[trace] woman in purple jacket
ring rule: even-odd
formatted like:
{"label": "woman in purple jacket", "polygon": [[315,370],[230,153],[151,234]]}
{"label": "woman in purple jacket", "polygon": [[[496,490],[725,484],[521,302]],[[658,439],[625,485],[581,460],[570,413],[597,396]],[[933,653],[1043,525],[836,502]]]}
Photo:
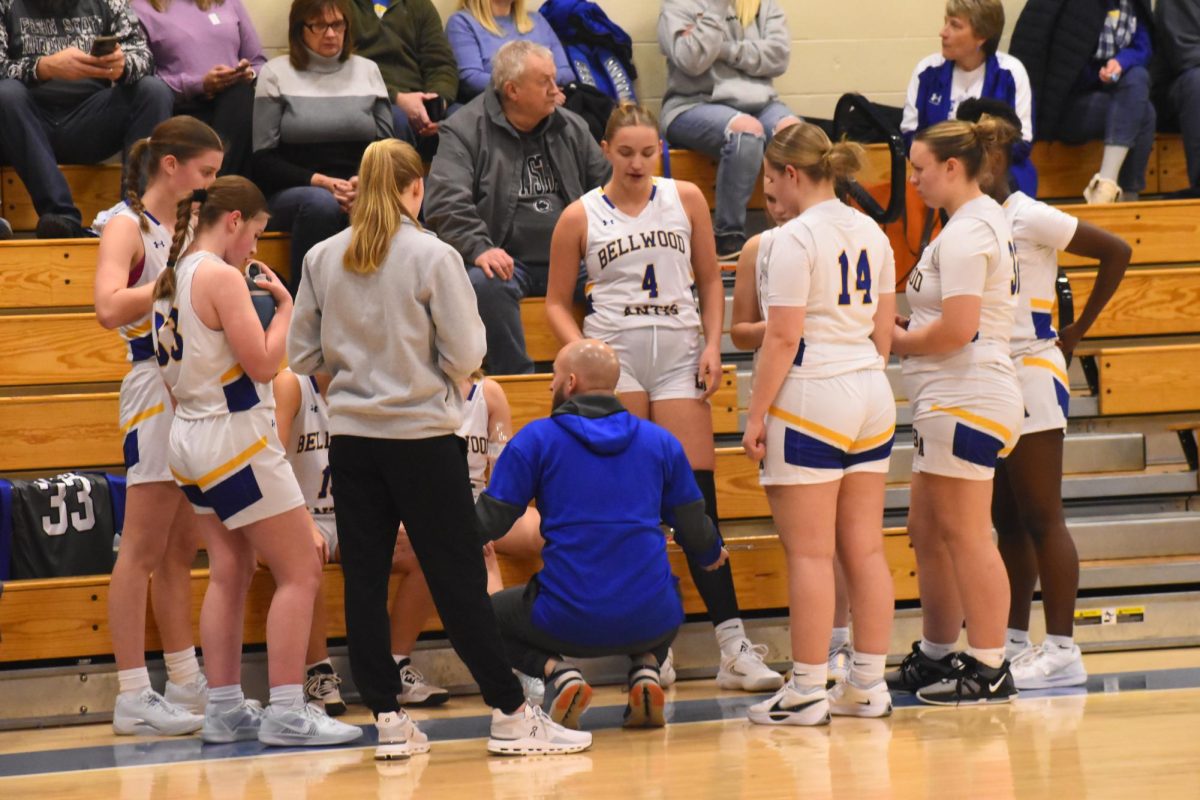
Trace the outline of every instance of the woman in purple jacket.
{"label": "woman in purple jacket", "polygon": [[156,64],[157,75],[173,90],[175,97],[174,113],[194,116],[211,125],[227,144],[221,174],[248,175],[251,146],[251,121],[257,72],[266,62],[259,37],[241,0],[132,0],[131,4],[143,26]]}
{"label": "woman in purple jacket", "polygon": [[490,84],[493,59],[497,51],[509,41],[524,39],[543,45],[552,51],[557,71],[557,83],[562,86],[574,80],[574,72],[558,37],[544,17],[536,11],[526,11],[525,0],[460,0],[460,8],[447,22],[446,33],[458,64],[460,81],[459,100],[465,102],[483,92]]}

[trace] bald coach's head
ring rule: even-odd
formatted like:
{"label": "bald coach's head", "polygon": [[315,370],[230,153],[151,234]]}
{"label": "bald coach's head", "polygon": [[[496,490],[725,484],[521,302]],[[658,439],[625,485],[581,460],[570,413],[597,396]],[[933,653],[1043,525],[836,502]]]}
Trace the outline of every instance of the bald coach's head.
{"label": "bald coach's head", "polygon": [[584,339],[569,344],[560,350],[554,362],[554,374],[552,383],[553,407],[556,408],[568,399],[581,394],[614,394],[620,374],[620,366],[618,357],[611,347],[599,340]]}

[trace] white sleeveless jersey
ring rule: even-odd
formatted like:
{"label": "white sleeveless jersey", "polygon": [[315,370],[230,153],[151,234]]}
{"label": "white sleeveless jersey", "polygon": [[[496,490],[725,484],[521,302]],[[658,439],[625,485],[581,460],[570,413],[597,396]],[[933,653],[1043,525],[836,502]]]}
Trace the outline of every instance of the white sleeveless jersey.
{"label": "white sleeveless jersey", "polygon": [[918,330],[942,316],[943,299],[961,295],[981,296],[982,304],[978,333],[966,346],[947,354],[910,356],[903,360],[903,372],[910,373],[960,368],[980,363],[1010,363],[1010,341],[1020,284],[1020,272],[1010,226],[1001,206],[991,196],[983,195],[961,206],[936,239],[925,250],[919,262],[909,275],[907,294],[911,309],[910,330]]}
{"label": "white sleeveless jersey", "polygon": [[456,433],[466,441],[468,469],[473,495],[477,498],[487,486],[486,474],[489,439],[489,414],[482,381],[473,383],[464,401],[462,411],[462,423]]}
{"label": "white sleeveless jersey", "polygon": [[1052,317],[1055,300],[1055,282],[1058,272],[1058,254],[1070,244],[1078,227],[1078,219],[1058,209],[1029,197],[1020,191],[1008,196],[1003,207],[1011,228],[1020,267],[1020,283],[1017,308],[1010,344],[1014,355],[1027,351],[1042,341],[1055,340],[1057,336]]}
{"label": "white sleeveless jersey", "polygon": [[771,243],[765,283],[765,306],[805,308],[803,336],[788,377],[829,377],[863,369],[883,369],[883,361],[871,339],[878,296],[895,293],[895,260],[888,240],[874,220],[834,198],[814,206],[779,228]]}
{"label": "white sleeveless jersey", "polygon": [[298,482],[309,512],[314,517],[334,517],[334,500],[330,483],[329,450],[330,437],[327,401],[322,397],[314,377],[310,376],[294,375],[300,386],[300,407],[292,423],[288,442],[283,443],[286,455]]}
{"label": "white sleeveless jersey", "polygon": [[593,189],[582,197],[588,225],[586,254],[587,282],[585,290],[587,313],[584,322],[584,334],[589,337],[617,333],[632,328],[655,326],[700,330],[700,319],[694,284],[690,247],[691,225],[673,180],[656,177],[648,204],[636,218],[623,214],[605,195],[602,188]]}
{"label": "white sleeveless jersey", "polygon": [[[144,212],[150,231],[141,229],[141,219],[126,203],[121,203],[114,215],[131,219],[136,223],[143,242],[144,257],[130,272],[128,287],[133,288],[153,284],[165,268],[171,245],[172,236],[163,225],[148,212]],[[128,360],[135,363],[149,360],[155,356],[152,331],[152,314],[148,314],[136,322],[120,327],[119,332],[128,345]]]}
{"label": "white sleeveless jersey", "polygon": [[768,314],[768,283],[769,267],[776,234],[780,231],[778,227],[763,231],[759,236],[759,243],[755,266],[756,294],[759,309],[760,319],[766,321]]}
{"label": "white sleeveless jersey", "polygon": [[173,299],[161,299],[154,302],[154,344],[159,366],[177,402],[176,417],[187,420],[202,419],[257,408],[274,409],[274,401],[271,383],[257,384],[245,373],[234,354],[224,332],[211,330],[196,315],[191,300],[193,279],[198,265],[206,259],[221,261],[215,254],[199,251],[182,258],[176,265],[176,291]]}

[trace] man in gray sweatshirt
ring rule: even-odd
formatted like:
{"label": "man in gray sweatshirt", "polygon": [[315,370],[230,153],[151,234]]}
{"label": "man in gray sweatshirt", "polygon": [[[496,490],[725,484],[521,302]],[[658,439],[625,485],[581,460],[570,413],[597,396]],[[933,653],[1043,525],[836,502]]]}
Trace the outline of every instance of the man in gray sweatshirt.
{"label": "man in gray sweatshirt", "polygon": [[431,228],[462,255],[477,296],[479,312],[487,328],[488,370],[494,374],[532,373],[534,364],[526,352],[518,302],[525,296],[545,296],[551,235],[564,208],[591,188],[606,182],[612,169],[580,116],[557,106],[556,66],[548,48],[521,39],[501,47],[494,60],[492,87],[451,116],[440,128],[440,145],[429,176],[425,215]]}

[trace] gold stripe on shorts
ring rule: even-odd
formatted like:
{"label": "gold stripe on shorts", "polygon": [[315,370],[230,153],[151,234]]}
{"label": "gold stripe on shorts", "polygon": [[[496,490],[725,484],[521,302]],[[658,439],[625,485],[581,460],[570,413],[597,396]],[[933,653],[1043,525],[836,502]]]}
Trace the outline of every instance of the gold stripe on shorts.
{"label": "gold stripe on shorts", "polygon": [[817,434],[831,441],[847,451],[851,448],[854,442],[851,438],[811,421],[807,420],[771,405],[768,410],[768,414],[796,426]]}
{"label": "gold stripe on shorts", "polygon": [[225,475],[249,460],[259,452],[267,447],[268,440],[266,436],[262,436],[259,440],[228,461],[202,476],[195,481],[202,489],[213,484]]}
{"label": "gold stripe on shorts", "polygon": [[855,453],[872,449],[883,444],[891,438],[892,438],[895,432],[895,425],[878,435],[855,441],[848,452]]}
{"label": "gold stripe on shorts", "polygon": [[1034,357],[1024,357],[1021,363],[1025,366],[1040,367],[1051,371],[1059,380],[1065,386],[1069,386],[1069,379],[1068,374],[1057,365],[1050,360]]}
{"label": "gold stripe on shorts", "polygon": [[977,426],[998,434],[1003,442],[1009,441],[1012,437],[1011,431],[1001,424],[992,420],[965,409],[954,407],[948,407],[934,404],[930,411],[946,413],[963,419]]}
{"label": "gold stripe on shorts", "polygon": [[161,403],[136,415],[121,426],[122,433],[126,433],[133,428],[142,422],[165,411],[165,406]]}

